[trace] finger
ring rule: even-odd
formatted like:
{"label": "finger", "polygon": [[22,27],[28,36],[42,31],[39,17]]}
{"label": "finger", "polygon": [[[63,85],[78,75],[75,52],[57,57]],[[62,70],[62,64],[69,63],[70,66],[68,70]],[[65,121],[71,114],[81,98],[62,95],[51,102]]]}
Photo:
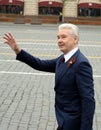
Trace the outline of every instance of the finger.
{"label": "finger", "polygon": [[14,38],[11,33],[6,33],[8,34],[4,34],[4,39],[9,39],[7,40],[11,39],[15,39]]}
{"label": "finger", "polygon": [[11,34],[7,33],[3,35],[7,37],[8,37],[9,39],[10,35]]}
{"label": "finger", "polygon": [[3,39],[7,40],[8,42],[10,40],[9,36],[5,34],[3,37]]}
{"label": "finger", "polygon": [[10,40],[5,36],[4,35],[3,39],[8,40]]}
{"label": "finger", "polygon": [[4,44],[8,44],[8,45],[10,44],[6,41],[5,40]]}
{"label": "finger", "polygon": [[14,39],[13,35],[10,33],[8,33],[9,37],[13,39]]}

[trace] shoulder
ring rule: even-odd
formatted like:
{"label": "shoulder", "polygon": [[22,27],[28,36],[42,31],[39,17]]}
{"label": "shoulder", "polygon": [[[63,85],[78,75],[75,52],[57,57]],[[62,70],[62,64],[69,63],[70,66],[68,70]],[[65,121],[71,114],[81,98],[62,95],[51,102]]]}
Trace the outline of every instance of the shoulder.
{"label": "shoulder", "polygon": [[79,50],[79,55],[78,53],[77,58],[75,66],[77,69],[75,69],[79,71],[81,69],[85,69],[83,68],[88,69],[92,69],[92,66],[88,58],[80,51]]}
{"label": "shoulder", "polygon": [[78,53],[77,59],[78,63],[86,62],[90,64],[89,60],[88,60],[87,56],[85,56],[79,49],[79,55]]}

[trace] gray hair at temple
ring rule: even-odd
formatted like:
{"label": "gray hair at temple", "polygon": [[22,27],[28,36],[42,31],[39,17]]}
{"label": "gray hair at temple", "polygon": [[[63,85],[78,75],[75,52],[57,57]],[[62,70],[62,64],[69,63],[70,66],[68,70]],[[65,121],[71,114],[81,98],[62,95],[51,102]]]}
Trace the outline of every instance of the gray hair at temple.
{"label": "gray hair at temple", "polygon": [[79,29],[76,25],[69,23],[64,23],[60,25],[59,26],[59,30],[66,28],[64,29],[70,29],[71,30],[71,34],[73,34],[77,36],[79,39]]}

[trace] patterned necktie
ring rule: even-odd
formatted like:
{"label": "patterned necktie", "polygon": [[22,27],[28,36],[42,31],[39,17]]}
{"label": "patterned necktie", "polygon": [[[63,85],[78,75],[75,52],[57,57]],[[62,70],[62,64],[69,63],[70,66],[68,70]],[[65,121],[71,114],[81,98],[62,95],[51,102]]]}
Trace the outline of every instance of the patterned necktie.
{"label": "patterned necktie", "polygon": [[62,56],[61,62],[64,63],[65,62],[65,58],[63,57]]}

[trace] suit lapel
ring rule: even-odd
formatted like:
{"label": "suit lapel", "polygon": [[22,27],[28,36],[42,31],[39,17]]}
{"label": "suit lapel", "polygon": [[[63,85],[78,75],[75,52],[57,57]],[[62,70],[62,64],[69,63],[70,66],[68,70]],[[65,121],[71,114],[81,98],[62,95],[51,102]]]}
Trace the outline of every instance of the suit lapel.
{"label": "suit lapel", "polygon": [[69,63],[67,62],[65,63],[61,63],[59,66],[58,70],[56,74],[56,86],[61,80],[61,79],[68,70],[69,68],[67,64]]}
{"label": "suit lapel", "polygon": [[[79,50],[65,63],[61,63],[61,61],[59,61],[59,63],[56,74],[56,85],[59,83],[65,74],[66,72],[67,74],[67,72],[72,66],[76,61],[77,59],[77,57],[80,51]],[[61,59],[60,58],[60,60],[61,60]]]}

